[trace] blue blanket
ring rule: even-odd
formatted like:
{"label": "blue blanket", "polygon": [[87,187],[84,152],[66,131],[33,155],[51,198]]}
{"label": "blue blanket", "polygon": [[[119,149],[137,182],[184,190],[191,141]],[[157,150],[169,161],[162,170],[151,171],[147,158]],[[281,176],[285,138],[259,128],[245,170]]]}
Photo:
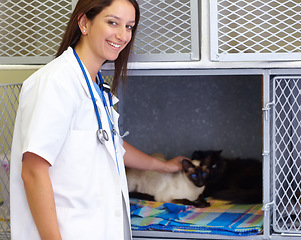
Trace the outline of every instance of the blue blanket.
{"label": "blue blanket", "polygon": [[132,229],[141,231],[146,230],[154,230],[178,232],[187,232],[203,234],[216,234],[234,236],[246,236],[258,234],[262,232],[263,213],[261,209],[262,205],[260,204],[251,205],[233,204],[229,204],[229,202],[214,200],[209,200],[211,206],[207,208],[196,208],[192,206],[180,205],[169,203],[161,203],[148,201],[144,201],[136,199],[131,199],[131,213]]}

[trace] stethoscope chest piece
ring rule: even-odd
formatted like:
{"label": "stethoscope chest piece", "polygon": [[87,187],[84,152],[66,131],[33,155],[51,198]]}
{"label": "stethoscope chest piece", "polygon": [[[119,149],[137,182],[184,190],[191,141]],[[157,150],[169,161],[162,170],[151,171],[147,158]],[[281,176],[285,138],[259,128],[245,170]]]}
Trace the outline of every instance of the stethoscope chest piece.
{"label": "stethoscope chest piece", "polygon": [[104,142],[109,140],[109,137],[106,131],[102,129],[98,129],[96,133],[97,133],[98,140],[103,144],[104,144]]}

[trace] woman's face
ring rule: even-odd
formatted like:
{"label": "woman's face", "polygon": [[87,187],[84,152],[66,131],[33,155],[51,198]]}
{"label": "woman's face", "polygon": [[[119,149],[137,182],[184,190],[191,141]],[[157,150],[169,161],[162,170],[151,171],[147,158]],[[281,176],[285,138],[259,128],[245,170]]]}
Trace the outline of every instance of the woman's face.
{"label": "woman's face", "polygon": [[107,60],[111,60],[112,61],[116,59],[121,51],[122,51],[132,38],[132,29],[135,24],[135,9],[133,5],[127,0],[114,0],[111,5],[105,8],[91,21],[86,19],[86,28],[82,29],[84,40],[84,48],[90,52],[93,56],[97,62],[101,61],[101,64]]}

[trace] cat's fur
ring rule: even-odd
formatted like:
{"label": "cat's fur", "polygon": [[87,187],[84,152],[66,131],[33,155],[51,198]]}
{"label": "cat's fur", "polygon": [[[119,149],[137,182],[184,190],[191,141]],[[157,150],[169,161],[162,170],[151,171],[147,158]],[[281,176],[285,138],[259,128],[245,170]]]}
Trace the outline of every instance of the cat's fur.
{"label": "cat's fur", "polygon": [[[253,159],[242,159],[238,158],[234,159],[226,159],[222,157],[218,158],[214,157],[212,158],[219,162],[219,167],[215,169],[217,173],[209,175],[212,177],[208,180],[204,194],[205,197],[211,197],[215,199],[227,200],[233,203],[253,204],[258,203],[262,203],[262,164],[259,160]],[[195,159],[200,159],[201,162],[204,157],[204,151],[195,151],[191,157]],[[222,151],[211,151],[211,154],[216,155]]]}
{"label": "cat's fur", "polygon": [[209,172],[208,168],[209,160],[199,161],[191,161],[187,159],[182,160],[183,171],[175,173],[161,173],[153,171],[145,171],[134,169],[127,169],[127,175],[129,192],[136,192],[153,196],[155,201],[164,202],[181,203],[179,204],[193,205],[197,207],[205,207],[210,206],[210,203],[205,200],[202,193],[204,191]]}

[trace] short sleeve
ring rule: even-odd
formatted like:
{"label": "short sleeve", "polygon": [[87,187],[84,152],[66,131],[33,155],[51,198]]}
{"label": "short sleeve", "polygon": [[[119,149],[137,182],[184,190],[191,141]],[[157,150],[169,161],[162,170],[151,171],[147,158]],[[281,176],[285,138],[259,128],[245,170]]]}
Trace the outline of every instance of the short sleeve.
{"label": "short sleeve", "polygon": [[36,154],[48,161],[53,166],[55,159],[63,145],[71,123],[75,110],[76,99],[72,90],[72,83],[66,74],[46,74],[40,73],[42,74],[34,74],[23,86],[20,98],[21,116],[21,124],[23,144],[23,153],[28,151]]}

